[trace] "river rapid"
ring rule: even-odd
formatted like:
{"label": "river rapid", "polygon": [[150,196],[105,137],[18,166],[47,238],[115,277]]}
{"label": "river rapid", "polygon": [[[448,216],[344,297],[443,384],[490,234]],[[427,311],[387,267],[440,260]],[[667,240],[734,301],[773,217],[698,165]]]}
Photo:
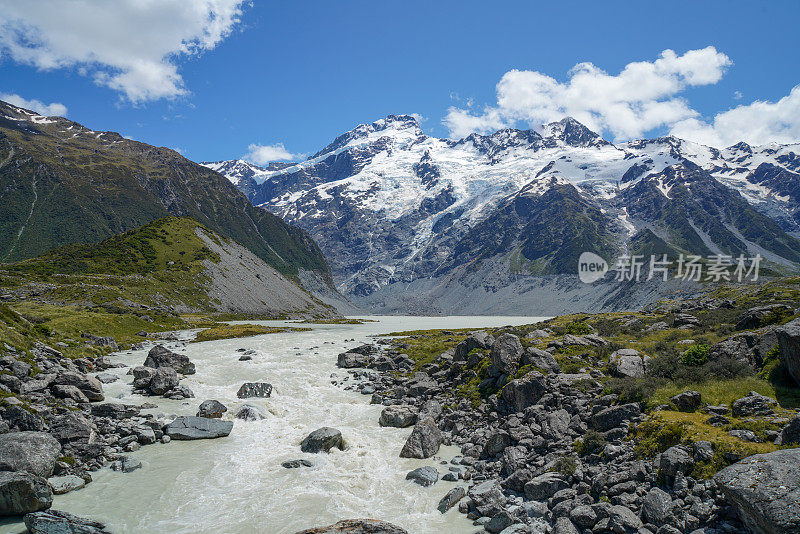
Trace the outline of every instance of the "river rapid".
{"label": "river rapid", "polygon": [[[413,533],[474,533],[474,525],[455,509],[443,515],[436,509],[439,499],[456,484],[442,481],[426,489],[404,479],[409,470],[425,465],[437,466],[442,476],[448,468],[434,460],[401,459],[398,455],[412,429],[381,428],[377,422],[382,406],[369,404],[369,396],[334,385],[332,376],[343,378],[348,374],[335,366],[337,353],[372,340],[372,336],[396,331],[435,328],[455,329],[527,324],[543,319],[538,317],[413,317],[388,316],[360,325],[309,325],[313,330],[191,344],[171,343],[166,345],[189,356],[198,371],[180,382],[194,391],[196,398],[184,402],[130,394],[132,377],[126,374],[128,368],[110,369],[122,379],[104,386],[107,400],[135,404],[150,402],[159,405],[149,413],[194,415],[201,401],[216,398],[229,408],[224,418],[230,420],[237,407],[245,402],[261,406],[268,417],[254,422],[236,420],[231,434],[227,438],[150,445],[128,455],[141,460],[143,467],[127,475],[104,468],[92,474],[94,481],[85,488],[55,498],[53,508],[104,521],[113,533],[288,533],[349,518],[375,518],[395,523]],[[348,449],[327,454],[303,454],[298,444],[309,432],[326,425],[341,430]],[[267,381],[274,386],[271,398],[239,400],[235,395],[242,382]],[[142,365],[147,351],[133,351],[111,355],[110,360],[131,366]],[[285,469],[280,462],[302,458],[315,463],[311,468]],[[447,462],[460,452],[456,447],[443,447],[436,457]],[[252,361],[238,361],[240,348],[257,350]],[[295,324],[278,321],[262,321],[266,325]]]}

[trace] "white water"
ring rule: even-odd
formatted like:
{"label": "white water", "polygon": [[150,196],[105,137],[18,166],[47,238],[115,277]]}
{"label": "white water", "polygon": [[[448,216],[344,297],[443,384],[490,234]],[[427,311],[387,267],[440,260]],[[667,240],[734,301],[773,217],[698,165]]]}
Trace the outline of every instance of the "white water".
{"label": "white water", "polygon": [[[456,484],[441,481],[426,489],[404,479],[409,470],[425,465],[436,465],[443,476],[448,468],[433,460],[402,459],[397,456],[411,429],[381,428],[377,423],[382,406],[369,404],[370,397],[332,385],[330,375],[347,376],[335,366],[337,354],[380,333],[425,328],[473,328],[532,323],[540,317],[372,317],[379,322],[356,325],[310,325],[314,330],[191,344],[182,349],[196,365],[197,372],[180,382],[193,390],[197,398],[184,402],[132,395],[127,369],[114,369],[123,379],[104,386],[107,399],[139,404],[146,401],[160,404],[152,413],[194,415],[201,401],[216,398],[228,407],[227,420],[238,406],[246,402],[263,406],[268,413],[266,420],[251,422],[236,420],[231,435],[226,438],[150,445],[130,455],[142,461],[144,467],[127,475],[105,468],[93,474],[94,481],[85,488],[55,498],[53,508],[104,521],[114,533],[163,532],[288,533],[349,518],[373,518],[392,522],[414,533],[473,533],[476,527],[455,509],[443,515],[436,509],[439,499]],[[329,454],[300,453],[299,442],[310,432],[324,425],[340,428],[349,448]],[[244,381],[267,381],[275,386],[270,399],[236,399],[236,391]],[[114,355],[111,359],[132,366],[143,363],[145,351]],[[280,465],[283,461],[305,457],[316,463],[312,468],[286,469]],[[253,361],[239,362],[239,347],[259,351]],[[437,456],[448,461],[460,451],[454,447],[443,447]],[[270,321],[261,324],[280,325],[287,323]]]}

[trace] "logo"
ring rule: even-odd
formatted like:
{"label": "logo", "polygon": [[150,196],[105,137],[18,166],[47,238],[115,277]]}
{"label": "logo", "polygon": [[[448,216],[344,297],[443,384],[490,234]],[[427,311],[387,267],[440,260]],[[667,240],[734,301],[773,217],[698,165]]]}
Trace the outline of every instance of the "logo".
{"label": "logo", "polygon": [[583,252],[580,256],[578,262],[578,272],[579,278],[583,283],[590,284],[598,280],[602,279],[605,274],[608,270],[608,263],[600,256],[591,252]]}

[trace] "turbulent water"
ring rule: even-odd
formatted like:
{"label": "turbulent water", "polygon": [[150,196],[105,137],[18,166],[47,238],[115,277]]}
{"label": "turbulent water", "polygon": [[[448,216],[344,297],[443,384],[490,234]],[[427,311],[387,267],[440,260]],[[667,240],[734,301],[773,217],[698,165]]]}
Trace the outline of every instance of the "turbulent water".
{"label": "turbulent water", "polygon": [[[160,406],[151,413],[194,415],[201,401],[216,398],[228,407],[227,419],[244,402],[263,406],[268,418],[254,422],[236,421],[228,438],[149,445],[130,455],[142,461],[144,467],[127,475],[105,468],[93,474],[94,481],[86,488],[55,498],[53,508],[105,521],[113,532],[163,532],[288,533],[349,518],[375,518],[395,523],[413,533],[468,533],[476,529],[457,509],[443,515],[435,509],[440,499],[455,484],[442,481],[426,489],[404,479],[409,470],[425,465],[437,465],[435,460],[400,459],[398,455],[411,429],[383,428],[376,424],[382,407],[369,404],[370,397],[332,385],[332,376],[348,376],[335,366],[337,354],[379,333],[422,328],[472,328],[531,323],[539,318],[523,317],[374,317],[378,322],[355,325],[313,325],[311,331],[191,344],[179,348],[196,364],[197,373],[182,380],[197,396],[189,402],[131,395],[131,378],[125,368],[114,369],[123,379],[104,386],[108,401],[116,397],[127,403],[157,402]],[[299,443],[310,432],[324,425],[341,429],[348,449],[325,454],[301,454]],[[235,394],[244,381],[267,381],[275,386],[271,398],[239,400]],[[115,354],[111,359],[132,366],[143,363],[145,351]],[[280,462],[304,457],[316,463],[312,468],[284,469]],[[252,361],[238,362],[239,347],[259,351]],[[446,461],[459,453],[456,447],[443,447],[437,456]],[[438,466],[442,476],[447,466]],[[267,325],[286,324],[269,321]]]}

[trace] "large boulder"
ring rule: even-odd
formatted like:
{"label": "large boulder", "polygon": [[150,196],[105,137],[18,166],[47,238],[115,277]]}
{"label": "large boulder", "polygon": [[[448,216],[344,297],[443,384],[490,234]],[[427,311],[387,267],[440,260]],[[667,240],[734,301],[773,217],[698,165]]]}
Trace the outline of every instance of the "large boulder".
{"label": "large boulder", "polygon": [[627,377],[640,378],[644,377],[647,367],[651,360],[648,356],[640,354],[636,349],[620,349],[612,353],[609,359],[610,366],[610,371],[613,375],[621,377]]}
{"label": "large boulder", "polygon": [[206,400],[200,404],[197,414],[198,417],[215,418],[221,418],[223,414],[227,411],[227,406],[216,400]]}
{"label": "large boulder", "polygon": [[85,487],[86,481],[82,478],[75,475],[66,475],[62,476],[48,478],[47,481],[55,495],[61,495]]}
{"label": "large boulder", "polygon": [[484,331],[477,331],[479,332],[474,332],[455,347],[453,361],[466,361],[470,352],[476,349],[490,349],[494,343],[494,337]]}
{"label": "large boulder", "polygon": [[661,473],[669,477],[675,477],[679,472],[684,474],[688,473],[694,464],[693,458],[686,450],[679,446],[674,446],[669,448],[660,455],[659,469]]}
{"label": "large boulder", "polygon": [[163,430],[171,439],[184,440],[210,439],[228,436],[233,428],[233,422],[218,419],[190,416],[181,416],[165,426]]}
{"label": "large boulder", "polygon": [[731,405],[731,412],[734,417],[743,417],[757,415],[768,415],[773,413],[773,407],[777,405],[777,401],[770,397],[762,395],[755,391],[751,391],[749,394],[734,401]]}
{"label": "large boulder", "polygon": [[262,382],[256,383],[244,383],[237,392],[237,398],[251,398],[256,397],[265,398],[270,397],[273,388],[271,384]]}
{"label": "large boulder", "polygon": [[337,366],[341,368],[362,368],[367,366],[373,359],[369,354],[362,354],[355,352],[346,352],[344,353],[340,353],[337,358]]}
{"label": "large boulder", "polygon": [[95,378],[82,373],[71,371],[65,371],[57,375],[51,384],[58,385],[74,386],[84,394],[89,401],[95,402],[104,400],[102,384]]}
{"label": "large boulder", "polygon": [[512,373],[518,368],[521,357],[524,351],[522,345],[518,336],[508,333],[504,333],[499,336],[492,346],[490,354],[492,365],[489,373],[495,376],[508,375]]}
{"label": "large boulder", "polygon": [[538,369],[553,373],[560,373],[560,367],[553,355],[549,352],[533,347],[526,348],[526,350],[520,361],[520,365],[530,365]]}
{"label": "large boulder", "polygon": [[109,534],[110,532],[104,523],[76,516],[70,513],[54,510],[48,510],[46,511],[36,512],[25,515],[24,522],[30,534]]}
{"label": "large boulder", "polygon": [[260,420],[265,419],[265,415],[262,412],[257,406],[250,404],[243,404],[234,412],[234,417],[246,421],[256,421]]}
{"label": "large boulder", "polygon": [[525,484],[524,489],[526,498],[530,500],[541,501],[545,501],[551,497],[557,492],[570,486],[559,473],[551,472],[547,472],[532,479]]}
{"label": "large boulder", "polygon": [[502,510],[506,500],[505,496],[498,481],[494,479],[490,479],[473,486],[469,489],[468,494],[478,512],[485,516],[491,516]]}
{"label": "large boulder", "polygon": [[663,490],[657,487],[652,487],[642,500],[642,519],[650,523],[658,525],[665,524],[672,518],[673,502],[669,494]]}
{"label": "large boulder", "polygon": [[61,449],[60,443],[52,435],[42,432],[8,432],[0,435],[0,471],[25,471],[44,478],[51,476],[57,459],[60,455]]}
{"label": "large boulder", "polygon": [[800,319],[796,319],[776,329],[780,351],[780,358],[784,366],[797,384],[800,384]]}
{"label": "large boulder", "polygon": [[358,519],[354,520],[344,520],[328,526],[312,528],[297,532],[296,534],[409,534],[406,530],[386,522],[370,519]]}
{"label": "large boulder", "polygon": [[179,382],[178,376],[175,370],[170,367],[159,367],[156,371],[151,380],[148,387],[150,393],[154,395],[162,395],[176,387]]}
{"label": "large boulder", "polygon": [[1,411],[2,420],[11,428],[21,431],[40,431],[45,429],[45,421],[38,415],[18,405],[12,405]]}
{"label": "large boulder", "polygon": [[701,393],[696,391],[686,391],[671,397],[672,403],[677,407],[679,411],[686,412],[695,412],[700,406],[702,398]]}
{"label": "large boulder", "polygon": [[596,430],[603,432],[622,427],[623,424],[640,416],[641,412],[639,405],[635,403],[614,406],[604,409],[592,416],[590,420],[590,426]]}
{"label": "large boulder", "polygon": [[25,472],[0,472],[0,517],[20,515],[47,509],[51,506],[53,498],[52,491],[45,478]]}
{"label": "large boulder", "polygon": [[777,332],[773,329],[768,329],[764,331],[738,333],[711,346],[708,357],[712,360],[726,359],[737,361],[747,364],[756,369],[761,368],[768,352],[778,345],[778,339]]}
{"label": "large boulder", "polygon": [[176,353],[169,350],[161,345],[157,345],[150,350],[146,359],[143,365],[147,367],[155,368],[170,367],[177,372],[186,375],[196,373],[195,366],[186,355]]}
{"label": "large boulder", "polygon": [[409,437],[403,447],[400,453],[400,457],[407,458],[415,458],[422,459],[431,457],[438,452],[442,442],[442,437],[439,428],[432,419],[428,418],[418,422],[414,427]]}
{"label": "large boulder", "polygon": [[416,410],[413,406],[405,405],[391,405],[382,410],[379,420],[379,425],[385,427],[405,428],[411,426],[417,422],[417,414]]}
{"label": "large boulder", "polygon": [[770,453],[751,456],[718,472],[713,478],[728,500],[736,509],[740,518],[754,532],[760,534],[780,534],[800,532],[800,449],[786,449]]}
{"label": "large boulder", "polygon": [[501,396],[511,407],[516,412],[522,412],[527,408],[536,404],[547,391],[546,377],[537,371],[531,371],[522,377],[511,381],[503,388]]}
{"label": "large boulder", "polygon": [[344,451],[344,443],[342,435],[339,430],[329,427],[322,427],[309,434],[301,443],[301,451],[310,453],[329,452],[333,447]]}
{"label": "large boulder", "polygon": [[72,443],[88,443],[97,441],[97,429],[93,422],[79,412],[72,412],[52,417],[50,421],[50,434],[63,444]]}
{"label": "large boulder", "polygon": [[448,492],[440,501],[437,508],[441,513],[445,513],[459,502],[466,494],[466,489],[462,486],[457,486],[448,491]]}
{"label": "large boulder", "polygon": [[139,415],[140,409],[135,406],[118,403],[103,403],[105,404],[92,405],[91,411],[92,415],[99,417],[106,417],[118,420],[129,418]]}
{"label": "large boulder", "polygon": [[770,304],[752,308],[743,313],[738,320],[736,324],[736,330],[742,330],[755,329],[782,321],[789,317],[794,313],[794,309],[790,306],[785,304]]}
{"label": "large boulder", "polygon": [[782,445],[800,445],[800,414],[798,414],[789,421],[782,429],[779,438],[779,443]]}

